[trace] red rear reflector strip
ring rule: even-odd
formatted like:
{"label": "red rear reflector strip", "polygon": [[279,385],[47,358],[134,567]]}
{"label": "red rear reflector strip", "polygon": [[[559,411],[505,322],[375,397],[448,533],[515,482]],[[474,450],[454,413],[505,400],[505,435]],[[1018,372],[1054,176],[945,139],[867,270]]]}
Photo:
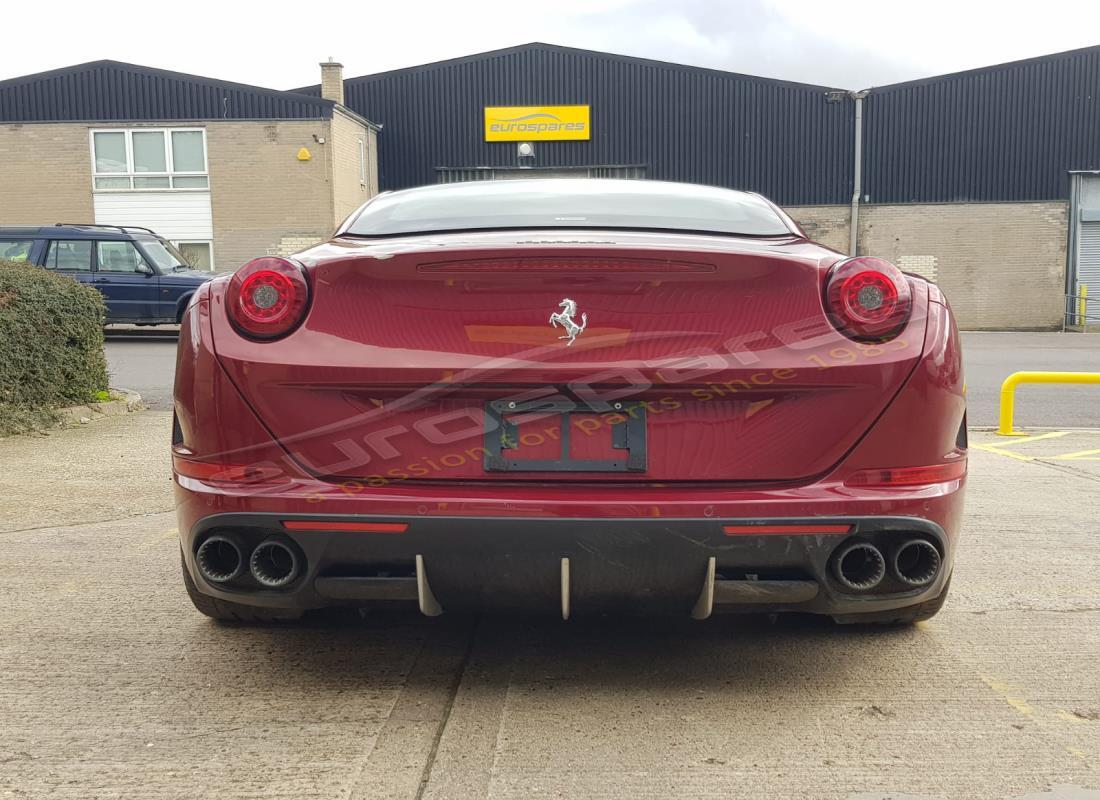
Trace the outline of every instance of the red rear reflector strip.
{"label": "red rear reflector strip", "polygon": [[278,467],[258,465],[204,462],[189,460],[173,453],[173,469],[178,475],[208,482],[243,483],[270,483],[285,482],[287,478]]}
{"label": "red rear reflector strip", "polygon": [[845,481],[846,485],[859,486],[909,486],[926,485],[957,480],[965,476],[967,469],[966,458],[945,464],[889,469],[875,469],[856,472]]}
{"label": "red rear reflector strip", "polygon": [[826,533],[836,534],[849,532],[853,526],[846,524],[792,524],[758,525],[747,524],[749,525],[723,525],[723,531],[728,535],[743,534],[803,534]]}
{"label": "red rear reflector strip", "polygon": [[319,520],[285,520],[281,522],[285,529],[296,531],[330,531],[353,532],[391,533],[404,533],[409,525],[405,523],[383,523]]}

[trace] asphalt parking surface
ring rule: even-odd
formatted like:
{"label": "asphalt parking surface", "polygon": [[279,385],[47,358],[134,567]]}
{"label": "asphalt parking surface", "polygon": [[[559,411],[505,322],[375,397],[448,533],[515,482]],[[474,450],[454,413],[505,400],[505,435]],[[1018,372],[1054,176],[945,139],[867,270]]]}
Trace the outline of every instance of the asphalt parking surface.
{"label": "asphalt parking surface", "polygon": [[[971,425],[995,426],[998,420],[1000,386],[1006,377],[1017,371],[1100,372],[1100,334],[1064,333],[1032,333],[964,332],[962,336],[966,379],[969,421]],[[1020,426],[1051,427],[1100,427],[1100,388],[1093,386],[1067,385],[1022,385],[1016,392],[1016,424]]]}
{"label": "asphalt parking surface", "polygon": [[[965,366],[968,386],[969,421],[971,425],[992,426],[997,424],[1000,385],[1010,373],[1023,370],[1100,372],[1100,334],[1050,333],[1002,333],[964,332],[963,337]],[[118,327],[109,330],[107,348],[112,384],[138,391],[152,408],[170,408],[175,360],[176,326],[159,326],[155,328]],[[1090,427],[1100,425],[1100,391],[1094,386],[1031,386],[1019,388],[1017,394],[1017,424],[1021,426]]]}
{"label": "asphalt parking surface", "polygon": [[191,608],[181,585],[167,459],[168,411],[152,410],[51,434],[0,441],[0,796],[38,798],[623,798],[1100,798],[1100,435],[1082,432],[1012,440],[975,432],[966,523],[950,601],[929,623],[901,630],[839,628],[824,620],[717,617],[706,621],[605,618],[561,620],[493,616],[424,618],[413,612],[321,617],[293,627],[233,627],[206,620]]}
{"label": "asphalt parking surface", "polygon": [[159,326],[144,328],[133,326],[111,326],[106,331],[105,350],[108,362],[110,382],[112,386],[130,389],[141,394],[145,404],[151,408],[171,408],[178,332],[178,326]]}

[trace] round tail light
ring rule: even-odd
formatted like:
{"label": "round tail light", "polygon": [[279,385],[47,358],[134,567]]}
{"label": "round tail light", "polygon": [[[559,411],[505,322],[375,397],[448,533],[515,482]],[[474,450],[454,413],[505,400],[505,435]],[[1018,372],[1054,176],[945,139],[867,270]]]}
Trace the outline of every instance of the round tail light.
{"label": "round tail light", "polygon": [[235,272],[230,281],[227,294],[227,309],[230,320],[240,333],[252,339],[268,340],[282,337],[291,332],[303,319],[309,303],[309,286],[304,270],[295,263],[282,258],[264,257],[250,261]]}
{"label": "round tail light", "polygon": [[910,284],[899,269],[885,260],[860,256],[841,261],[831,268],[827,277],[825,292],[826,308],[831,321],[840,332],[849,338],[860,341],[883,341],[895,337],[908,321],[912,304]]}

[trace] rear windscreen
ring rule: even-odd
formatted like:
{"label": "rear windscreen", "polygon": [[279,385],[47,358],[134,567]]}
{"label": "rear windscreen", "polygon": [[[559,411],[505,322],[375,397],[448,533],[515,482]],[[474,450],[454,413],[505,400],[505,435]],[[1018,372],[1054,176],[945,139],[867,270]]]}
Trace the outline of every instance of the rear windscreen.
{"label": "rear windscreen", "polygon": [[750,236],[780,236],[792,234],[782,218],[762,198],[749,194],[707,186],[628,180],[543,179],[539,180],[473,182],[408,190],[380,196],[368,204],[346,231],[352,235],[379,236],[447,231],[522,228],[579,228],[687,231]]}
{"label": "rear windscreen", "polygon": [[18,240],[6,239],[0,241],[0,260],[16,262],[24,262],[28,260],[30,252],[34,244],[34,240]]}

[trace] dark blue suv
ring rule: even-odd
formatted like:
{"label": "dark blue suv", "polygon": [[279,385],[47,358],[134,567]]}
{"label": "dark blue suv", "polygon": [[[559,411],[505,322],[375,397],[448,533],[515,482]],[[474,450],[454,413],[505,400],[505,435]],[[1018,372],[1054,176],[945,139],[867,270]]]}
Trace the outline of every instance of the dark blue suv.
{"label": "dark blue suv", "polygon": [[107,323],[161,324],[178,323],[191,296],[200,285],[213,277],[210,272],[194,271],[173,245],[147,228],[125,226],[56,224],[42,227],[0,227],[0,260],[23,262],[43,267],[93,286],[103,294],[107,309]]}

